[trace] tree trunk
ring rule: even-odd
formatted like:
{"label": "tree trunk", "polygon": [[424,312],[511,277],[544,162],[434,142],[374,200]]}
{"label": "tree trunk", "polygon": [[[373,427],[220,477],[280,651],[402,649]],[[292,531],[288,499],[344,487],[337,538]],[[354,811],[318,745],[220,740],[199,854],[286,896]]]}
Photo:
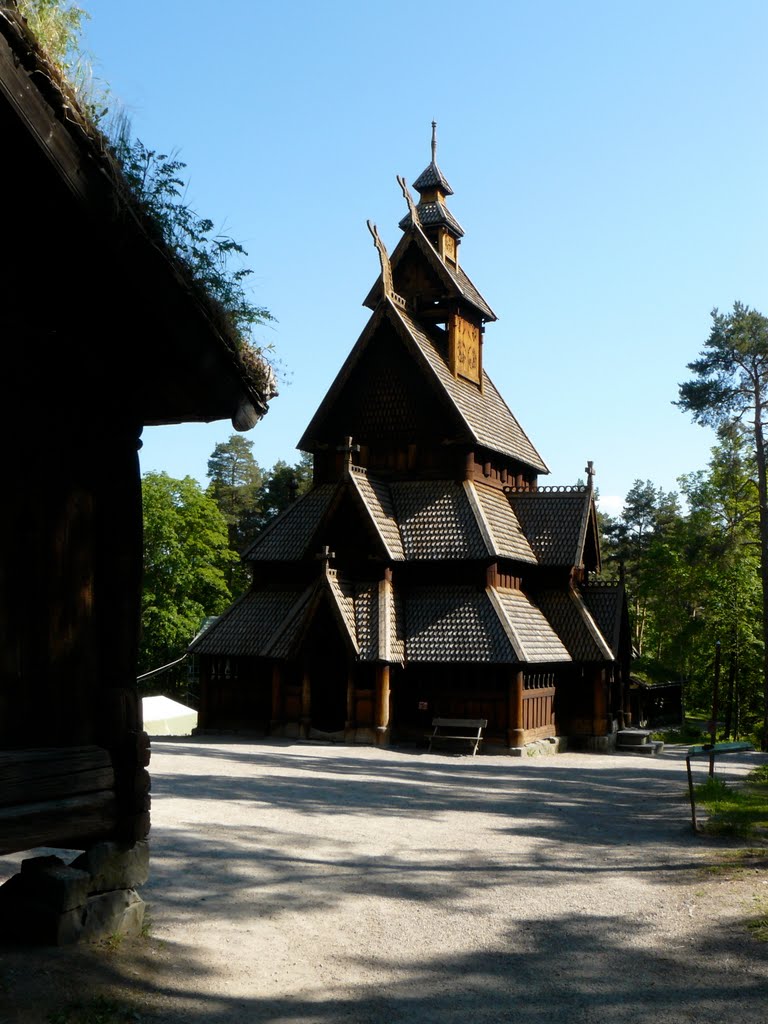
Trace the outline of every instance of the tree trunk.
{"label": "tree trunk", "polygon": [[761,750],[768,750],[768,487],[766,479],[766,459],[761,412],[760,394],[756,394],[755,399],[754,433],[758,474],[762,596],[762,631],[764,647],[763,658],[763,718],[761,740]]}

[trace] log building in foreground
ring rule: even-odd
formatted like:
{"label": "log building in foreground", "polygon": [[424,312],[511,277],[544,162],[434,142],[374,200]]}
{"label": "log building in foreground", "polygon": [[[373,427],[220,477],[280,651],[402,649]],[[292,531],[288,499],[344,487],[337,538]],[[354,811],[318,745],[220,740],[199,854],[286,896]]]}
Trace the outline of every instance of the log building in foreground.
{"label": "log building in foreground", "polygon": [[[159,230],[130,189],[105,139],[90,120],[11,2],[0,2],[0,191],[5,198],[0,307],[3,347],[0,399],[5,485],[0,517],[0,855],[43,847],[84,851],[78,868],[33,859],[0,890],[0,934],[59,942],[94,936],[94,920],[120,931],[122,906],[135,923],[138,904],[129,891],[147,872],[146,838],[150,829],[150,752],[136,682],[142,570],[141,433],[146,425],[231,419],[236,429],[249,429],[265,413],[271,393],[265,368],[248,363],[224,315],[165,244]],[[114,894],[122,877],[129,895]],[[105,901],[119,916],[105,917]]]}
{"label": "log building in foreground", "polygon": [[422,742],[434,716],[488,719],[484,749],[519,751],[534,741],[565,739],[571,744],[607,749],[628,712],[629,641],[623,586],[599,581],[600,555],[591,463],[585,487],[539,487],[547,466],[483,369],[484,332],[497,317],[462,268],[459,251],[463,230],[445,203],[452,190],[436,162],[433,127],[432,160],[415,182],[418,205],[400,180],[409,211],[400,223],[403,236],[390,258],[371,224],[382,272],[364,302],[372,316],[297,445],[314,456],[314,487],[266,528],[243,556],[253,569],[252,589],[193,642],[201,679],[200,730],[263,730],[272,735],[331,738],[363,743]]}

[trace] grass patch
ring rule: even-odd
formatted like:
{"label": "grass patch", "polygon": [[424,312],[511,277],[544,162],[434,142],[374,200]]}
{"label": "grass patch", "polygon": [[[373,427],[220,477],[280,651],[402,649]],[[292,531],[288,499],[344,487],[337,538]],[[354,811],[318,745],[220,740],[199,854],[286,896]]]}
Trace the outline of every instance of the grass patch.
{"label": "grass patch", "polygon": [[105,997],[99,997],[85,1002],[77,1001],[49,1014],[48,1018],[49,1024],[134,1024],[141,1021],[141,1016],[134,1010],[126,1005]]}
{"label": "grass patch", "polygon": [[768,942],[768,901],[763,899],[755,898],[755,901],[757,913],[755,917],[750,918],[746,921],[746,925],[752,935],[757,941],[764,942]]}
{"label": "grass patch", "polygon": [[694,789],[697,802],[705,808],[708,816],[701,829],[709,834],[744,838],[768,836],[768,764],[752,770],[743,783],[728,785],[716,775]]}
{"label": "grass patch", "polygon": [[719,863],[706,865],[704,872],[709,875],[722,875],[729,879],[743,876],[748,873],[759,873],[768,868],[768,850],[764,847],[757,847],[731,851],[723,855]]}
{"label": "grass patch", "polygon": [[653,731],[651,735],[653,740],[659,740],[669,744],[685,744],[690,745],[703,742],[701,740],[707,736],[702,731],[701,725],[696,725],[689,723],[685,723],[684,725],[661,730]]}

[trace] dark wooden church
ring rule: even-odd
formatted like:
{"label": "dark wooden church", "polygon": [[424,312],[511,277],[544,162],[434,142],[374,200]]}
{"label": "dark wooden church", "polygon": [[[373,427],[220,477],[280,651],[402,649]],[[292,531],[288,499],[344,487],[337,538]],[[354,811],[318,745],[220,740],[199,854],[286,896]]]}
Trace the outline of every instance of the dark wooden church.
{"label": "dark wooden church", "polygon": [[452,190],[437,164],[433,125],[432,160],[413,184],[419,204],[399,178],[409,211],[401,221],[402,236],[390,259],[375,227],[369,223],[382,271],[364,302],[371,318],[296,447],[314,455],[314,488],[275,520],[243,554],[253,571],[252,588],[192,644],[201,679],[200,730],[263,729],[272,735],[329,738],[375,744],[422,742],[434,716],[488,719],[484,750],[519,751],[536,740],[608,749],[628,710],[629,643],[623,586],[599,581],[600,553],[591,463],[583,487],[541,487],[538,479],[548,468],[483,368],[484,333],[496,315],[465,272],[458,254],[463,230],[445,203]]}

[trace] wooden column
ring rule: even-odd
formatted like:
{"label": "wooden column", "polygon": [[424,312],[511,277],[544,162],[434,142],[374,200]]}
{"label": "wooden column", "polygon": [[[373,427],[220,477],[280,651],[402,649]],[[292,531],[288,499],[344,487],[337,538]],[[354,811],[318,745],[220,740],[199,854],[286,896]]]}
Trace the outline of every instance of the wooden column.
{"label": "wooden column", "polygon": [[523,714],[523,672],[520,668],[514,672],[509,684],[508,695],[508,747],[522,747],[524,743]]}
{"label": "wooden column", "polygon": [[389,743],[390,727],[390,666],[386,663],[376,664],[376,695],[375,718],[376,740],[379,745],[385,745]]}
{"label": "wooden column", "polygon": [[624,710],[622,728],[628,728],[632,726],[632,711],[631,704],[630,683],[628,675],[622,669],[620,672],[620,683],[622,695],[622,702]]}
{"label": "wooden column", "polygon": [[305,739],[309,739],[311,720],[311,688],[309,668],[306,664],[303,669],[302,676],[301,708],[300,731],[300,736]]}
{"label": "wooden column", "polygon": [[593,733],[597,736],[607,735],[608,710],[607,705],[607,690],[604,669],[595,669],[593,676]]}
{"label": "wooden column", "polygon": [[94,508],[94,614],[96,623],[99,667],[93,695],[98,707],[97,741],[111,752],[114,770],[117,805],[117,839],[131,843],[146,837],[150,828],[150,778],[147,770],[150,760],[150,743],[143,727],[142,709],[136,682],[141,605],[143,554],[143,522],[141,478],[138,452],[141,446],[141,427],[126,424],[96,441],[89,457],[99,460],[91,467]]}
{"label": "wooden column", "polygon": [[277,728],[283,724],[283,688],[282,665],[278,662],[274,662],[272,669],[271,708],[270,730],[271,734]]}

